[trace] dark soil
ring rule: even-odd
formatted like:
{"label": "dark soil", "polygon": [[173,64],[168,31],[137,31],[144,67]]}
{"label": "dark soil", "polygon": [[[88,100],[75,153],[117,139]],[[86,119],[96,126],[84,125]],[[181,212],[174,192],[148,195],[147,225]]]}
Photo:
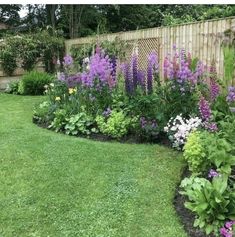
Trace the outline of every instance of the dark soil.
{"label": "dark soil", "polygon": [[[177,213],[179,216],[184,227],[186,232],[187,232],[189,237],[214,237],[214,235],[207,235],[198,228],[193,227],[193,224],[195,219],[195,215],[189,210],[185,208],[184,204],[187,199],[186,197],[180,194],[179,193],[179,186],[176,190],[174,201],[174,205]],[[186,169],[185,169],[182,175],[181,180],[185,178],[190,176],[190,172]]]}

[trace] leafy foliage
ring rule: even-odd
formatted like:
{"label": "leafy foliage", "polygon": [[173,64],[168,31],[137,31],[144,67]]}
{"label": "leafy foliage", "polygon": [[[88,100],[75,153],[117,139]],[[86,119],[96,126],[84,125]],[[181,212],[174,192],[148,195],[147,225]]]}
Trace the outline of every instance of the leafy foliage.
{"label": "leafy foliage", "polygon": [[129,125],[130,125],[130,118],[126,117],[124,113],[122,112],[112,111],[112,112],[108,118],[107,119],[103,116],[97,116],[96,120],[98,127],[98,128],[101,132],[114,138],[120,138],[125,135],[127,134]]}
{"label": "leafy foliage", "polygon": [[84,112],[79,112],[81,113],[72,116],[68,119],[67,120],[65,127],[65,130],[66,134],[76,135],[80,133],[83,134],[88,135],[92,132],[96,132],[97,131],[93,128],[92,130],[92,126],[94,122],[94,119],[90,116],[88,115]]}
{"label": "leafy foliage", "polygon": [[223,174],[213,178],[212,182],[209,181],[203,178],[187,178],[182,181],[181,186],[185,191],[181,191],[181,194],[186,195],[189,199],[189,201],[185,203],[185,206],[196,214],[197,216],[194,223],[194,227],[198,226],[206,231],[207,235],[212,232],[218,236],[218,231],[219,229],[227,218],[231,219],[235,219],[235,191],[234,187],[228,187],[228,176]]}
{"label": "leafy foliage", "polygon": [[200,172],[204,170],[207,163],[207,159],[206,155],[200,136],[200,132],[198,131],[193,131],[189,136],[185,145],[183,149],[184,151],[184,157],[188,164],[189,168],[189,170],[193,172],[194,173]]}
{"label": "leafy foliage", "polygon": [[53,80],[53,77],[50,75],[44,72],[34,71],[32,71],[27,73],[20,79],[19,85],[18,92],[23,95],[38,95],[43,94],[45,89],[44,86],[49,83]]}

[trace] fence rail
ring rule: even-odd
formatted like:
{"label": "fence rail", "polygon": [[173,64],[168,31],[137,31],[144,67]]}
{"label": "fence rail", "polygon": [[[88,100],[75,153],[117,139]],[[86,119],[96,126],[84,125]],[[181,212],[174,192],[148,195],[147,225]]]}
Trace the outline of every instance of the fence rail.
{"label": "fence rail", "polygon": [[[210,65],[213,59],[215,60],[217,72],[220,77],[223,77],[224,71],[224,58],[223,49],[221,46],[222,42],[222,38],[224,31],[231,29],[235,26],[235,16],[227,18],[215,20],[196,22],[187,24],[165,27],[161,27],[141,30],[99,35],[99,36],[79,38],[65,41],[66,52],[69,53],[72,46],[79,46],[96,41],[100,42],[105,40],[112,41],[117,37],[121,40],[132,43],[133,46],[129,53],[131,54],[134,50],[138,52],[139,62],[141,67],[145,67],[146,56],[150,51],[154,50],[158,52],[160,65],[163,65],[164,58],[169,54],[167,53],[173,54],[173,46],[175,43],[177,51],[182,48],[191,53],[193,57],[196,57],[203,61],[206,65]],[[161,75],[164,72],[160,71]]]}

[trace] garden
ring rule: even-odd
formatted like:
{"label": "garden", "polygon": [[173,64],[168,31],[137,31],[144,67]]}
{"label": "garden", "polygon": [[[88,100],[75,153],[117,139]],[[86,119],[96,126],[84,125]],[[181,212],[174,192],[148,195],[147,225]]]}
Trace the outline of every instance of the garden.
{"label": "garden", "polygon": [[[6,37],[1,47],[0,56],[5,73],[12,75],[19,61],[26,72],[20,79],[9,84],[5,92],[0,94],[1,105],[0,112],[1,118],[0,133],[4,138],[0,143],[2,154],[0,160],[1,199],[0,232],[4,236],[150,236],[235,237],[235,86],[234,82],[235,64],[235,31],[226,32],[221,46],[224,51],[224,67],[225,71],[223,79],[217,72],[215,59],[209,65],[175,43],[161,65],[157,49],[153,49],[145,59],[146,69],[142,67],[137,53],[132,52],[131,57],[127,57],[126,52],[127,45],[117,39],[113,41],[93,42],[85,47],[73,47],[69,53],[65,52],[63,39],[57,34],[51,35],[46,31],[42,31],[37,34],[26,34],[20,37]],[[37,71],[35,67],[37,60],[43,60],[45,71]]]}

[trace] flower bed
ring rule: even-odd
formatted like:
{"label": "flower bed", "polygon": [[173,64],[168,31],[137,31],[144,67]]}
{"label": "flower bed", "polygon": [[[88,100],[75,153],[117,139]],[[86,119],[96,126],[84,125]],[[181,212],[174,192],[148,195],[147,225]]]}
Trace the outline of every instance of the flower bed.
{"label": "flower bed", "polygon": [[[115,55],[109,55],[98,46],[95,53],[89,58],[85,58],[82,66],[83,70],[79,72],[73,71],[73,58],[67,54],[64,59],[64,71],[59,73],[57,80],[45,86],[45,92],[47,96],[47,100],[36,107],[34,113],[34,121],[57,132],[63,132],[69,135],[113,139],[121,141],[129,139],[142,142],[158,142],[168,138],[174,148],[183,150],[185,159],[192,175],[182,181],[180,192],[187,197],[186,207],[196,214],[195,224],[208,234],[212,233],[216,236],[223,235],[227,229],[228,237],[233,227],[228,228],[226,222],[235,220],[235,205],[234,178],[233,173],[235,162],[234,156],[235,152],[233,147],[235,138],[234,116],[229,107],[229,103],[233,102],[233,89],[229,88],[229,95],[217,77],[214,65],[207,67],[200,61],[191,57],[191,55],[183,50],[179,52],[174,47],[174,54],[165,58],[163,67],[164,75],[164,80],[160,78],[159,73],[158,55],[153,51],[147,58],[147,71],[140,70],[138,66],[138,57],[134,54],[130,62],[119,65]],[[206,83],[209,78],[210,84]]]}

